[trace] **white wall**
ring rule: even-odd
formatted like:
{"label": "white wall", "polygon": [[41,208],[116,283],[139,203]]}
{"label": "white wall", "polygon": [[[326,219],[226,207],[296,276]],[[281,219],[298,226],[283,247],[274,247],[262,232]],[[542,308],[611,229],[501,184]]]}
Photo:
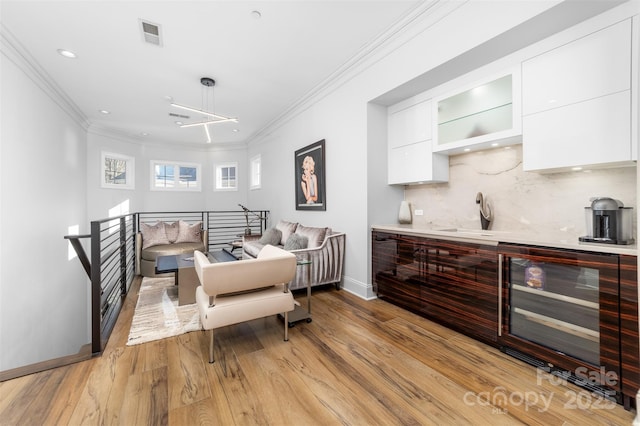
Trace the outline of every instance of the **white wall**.
{"label": "white wall", "polygon": [[[404,187],[387,185],[388,176],[387,171],[387,108],[373,103],[368,103],[368,128],[367,133],[368,144],[367,179],[369,183],[367,200],[368,204],[369,224],[397,223],[400,203],[404,198]],[[367,299],[376,297],[371,286],[366,286],[364,295]],[[372,283],[371,268],[368,269],[367,283]],[[367,253],[367,257],[371,259],[371,243],[369,240]]]}
{"label": "white wall", "polygon": [[[66,104],[8,45],[3,44],[1,67],[2,96],[1,101],[2,121],[0,145],[0,236],[0,371],[6,371],[56,358],[78,354],[82,346],[90,343],[89,281],[78,259],[70,256],[68,243],[63,237],[69,234],[89,234],[91,221],[108,217],[111,209],[124,203],[130,211],[238,210],[237,203],[246,204],[247,155],[246,148],[179,148],[164,145],[154,146],[153,141],[143,144],[87,131]],[[150,191],[149,160],[165,160],[200,163],[203,180],[202,191],[195,193]],[[102,150],[135,157],[136,174],[134,190],[103,189],[100,182]],[[213,181],[214,165],[220,162],[238,162],[240,190],[231,192],[215,192]],[[90,245],[84,240],[85,250],[89,253]]]}
{"label": "white wall", "polygon": [[79,261],[68,257],[68,243],[63,237],[71,232],[69,227],[78,225],[80,234],[88,231],[86,209],[86,134],[83,128],[60,107],[60,100],[40,87],[28,68],[3,43],[1,61],[2,113],[1,142],[0,197],[2,201],[0,216],[0,257],[2,264],[0,271],[0,372],[50,359],[78,353],[82,346],[90,342],[88,303],[88,279]]}
{"label": "white wall", "polygon": [[[162,144],[154,144],[153,140],[141,142],[120,139],[90,131],[88,137],[87,166],[87,175],[88,189],[87,194],[89,219],[94,220],[109,217],[110,210],[124,203],[129,203],[129,212],[152,211],[176,212],[210,210],[239,210],[238,203],[247,204],[247,155],[245,147],[214,147],[174,146]],[[150,164],[152,160],[171,161],[201,164],[202,189],[198,192],[164,191],[150,190]],[[129,190],[101,188],[101,155],[102,151],[133,157],[135,162],[135,189]],[[239,172],[238,191],[214,191],[214,174],[215,166],[222,163],[237,163]]]}
{"label": "white wall", "polygon": [[[382,150],[380,135],[374,133],[376,126],[369,126],[368,116],[382,120],[381,114],[367,107],[369,101],[419,75],[497,35],[552,6],[551,2],[471,2],[440,5],[432,15],[417,18],[411,30],[389,43],[352,74],[345,74],[336,88],[310,106],[302,106],[283,123],[250,142],[248,155],[262,154],[264,176],[263,189],[249,192],[250,204],[263,204],[273,212],[272,223],[280,219],[297,221],[305,225],[328,226],[346,233],[346,248],[344,288],[366,298],[371,296],[369,239],[371,224],[397,217],[399,202],[398,190],[389,189],[386,183],[386,169],[382,168],[384,154],[375,155],[377,150]],[[327,189],[327,212],[296,212],[294,205],[293,155],[295,150],[321,139],[326,139]],[[385,178],[368,180],[376,173],[376,169]],[[446,23],[439,18],[449,13]],[[377,131],[384,132],[383,126],[378,126]]]}

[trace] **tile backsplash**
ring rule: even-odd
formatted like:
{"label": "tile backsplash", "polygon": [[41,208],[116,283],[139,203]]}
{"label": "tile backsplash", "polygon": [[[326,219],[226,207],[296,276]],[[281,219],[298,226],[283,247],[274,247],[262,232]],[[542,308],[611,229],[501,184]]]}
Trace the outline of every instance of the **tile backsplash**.
{"label": "tile backsplash", "polygon": [[423,210],[424,216],[413,216],[413,224],[437,227],[454,227],[480,229],[479,209],[475,201],[477,192],[482,192],[492,209],[494,218],[490,229],[498,231],[512,231],[538,233],[557,233],[560,238],[573,239],[586,234],[584,207],[590,206],[590,198],[598,196],[610,197],[622,201],[626,207],[634,207],[634,217],[633,234],[636,235],[636,167],[628,167],[547,174],[522,171],[522,147],[517,145],[507,148],[502,148],[453,156],[449,158],[450,177],[448,183],[406,186],[404,199],[410,202],[413,210]]}

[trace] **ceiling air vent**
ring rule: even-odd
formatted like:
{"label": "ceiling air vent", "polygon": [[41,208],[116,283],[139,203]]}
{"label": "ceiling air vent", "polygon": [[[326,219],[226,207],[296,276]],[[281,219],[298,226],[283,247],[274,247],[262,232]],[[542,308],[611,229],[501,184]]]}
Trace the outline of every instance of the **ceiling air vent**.
{"label": "ceiling air vent", "polygon": [[161,37],[161,30],[159,25],[144,20],[140,20],[143,37],[145,42],[159,46],[162,46]]}

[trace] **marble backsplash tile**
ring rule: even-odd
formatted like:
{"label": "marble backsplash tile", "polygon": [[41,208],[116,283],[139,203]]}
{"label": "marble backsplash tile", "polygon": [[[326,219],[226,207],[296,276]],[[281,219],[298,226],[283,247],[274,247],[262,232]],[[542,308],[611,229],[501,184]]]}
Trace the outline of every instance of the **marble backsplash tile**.
{"label": "marble backsplash tile", "polygon": [[480,229],[478,206],[475,202],[477,192],[482,192],[492,209],[494,218],[490,228],[497,231],[557,233],[560,238],[573,239],[586,234],[584,208],[590,205],[590,197],[605,196],[620,200],[625,206],[634,208],[634,218],[633,231],[636,236],[636,167],[631,167],[547,174],[522,171],[522,147],[518,145],[508,148],[500,148],[481,152],[450,156],[450,174],[449,183],[407,186],[405,190],[405,199],[411,203],[412,210],[422,209],[424,216],[414,216],[413,223],[420,225]]}

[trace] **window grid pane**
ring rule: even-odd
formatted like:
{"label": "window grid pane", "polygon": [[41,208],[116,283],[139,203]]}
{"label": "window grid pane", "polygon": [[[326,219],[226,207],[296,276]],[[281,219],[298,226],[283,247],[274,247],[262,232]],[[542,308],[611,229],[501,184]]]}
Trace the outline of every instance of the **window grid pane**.
{"label": "window grid pane", "polygon": [[194,167],[184,167],[180,166],[179,169],[180,173],[179,182],[179,186],[182,188],[196,188],[198,185],[197,169]]}
{"label": "window grid pane", "polygon": [[261,161],[260,157],[251,160],[251,179],[250,186],[253,188],[257,188],[261,186]]}
{"label": "window grid pane", "polygon": [[216,169],[216,189],[237,189],[237,181],[236,176],[237,166],[218,166]]}
{"label": "window grid pane", "polygon": [[105,182],[109,184],[126,184],[126,169],[127,161],[122,159],[110,158],[106,157],[105,160]]}
{"label": "window grid pane", "polygon": [[157,164],[155,167],[155,186],[162,188],[170,188],[174,187],[174,166],[170,165],[162,164]]}

